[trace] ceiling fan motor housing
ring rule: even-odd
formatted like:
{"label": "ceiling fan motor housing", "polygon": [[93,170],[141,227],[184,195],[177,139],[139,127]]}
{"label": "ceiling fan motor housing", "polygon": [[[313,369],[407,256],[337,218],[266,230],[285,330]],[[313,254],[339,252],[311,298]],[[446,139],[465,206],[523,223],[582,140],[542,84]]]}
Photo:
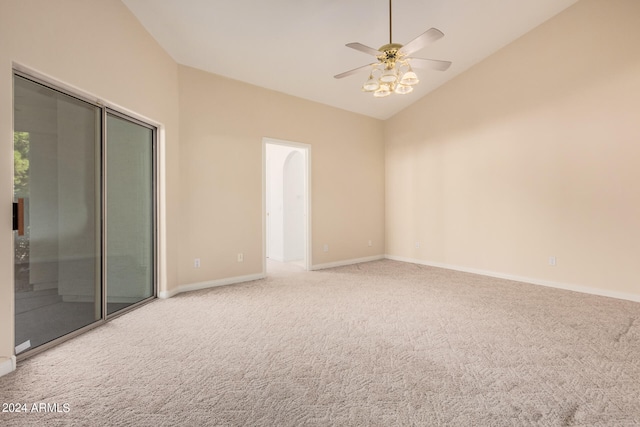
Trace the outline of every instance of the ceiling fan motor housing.
{"label": "ceiling fan motor housing", "polygon": [[381,46],[378,50],[383,53],[376,58],[381,62],[385,64],[385,67],[388,69],[394,68],[396,62],[403,56],[400,50],[403,46],[402,44],[392,43]]}

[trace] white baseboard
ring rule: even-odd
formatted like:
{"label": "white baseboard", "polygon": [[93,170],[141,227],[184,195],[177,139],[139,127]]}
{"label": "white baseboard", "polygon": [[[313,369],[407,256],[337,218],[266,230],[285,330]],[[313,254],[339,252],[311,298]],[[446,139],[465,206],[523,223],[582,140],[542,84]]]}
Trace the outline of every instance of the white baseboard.
{"label": "white baseboard", "polygon": [[531,284],[554,288],[607,297],[636,302],[640,302],[640,295],[583,286],[582,285],[568,284],[538,279],[508,274],[453,265],[390,255],[385,255],[385,258],[392,260],[422,265],[435,267],[464,272],[504,279]]}
{"label": "white baseboard", "polygon": [[9,357],[0,357],[0,377],[4,375],[8,374],[12,372],[16,369],[16,357],[13,355]]}
{"label": "white baseboard", "polygon": [[174,296],[180,293],[204,289],[215,287],[228,285],[251,281],[262,279],[267,276],[263,273],[241,276],[226,278],[210,281],[181,285],[176,289],[168,291],[160,291],[157,296],[162,299],[166,299]]}
{"label": "white baseboard", "polygon": [[322,264],[318,264],[311,266],[310,270],[318,270],[331,268],[349,265],[379,260],[386,258],[384,255],[378,255],[374,256],[368,257],[346,260],[329,263]]}

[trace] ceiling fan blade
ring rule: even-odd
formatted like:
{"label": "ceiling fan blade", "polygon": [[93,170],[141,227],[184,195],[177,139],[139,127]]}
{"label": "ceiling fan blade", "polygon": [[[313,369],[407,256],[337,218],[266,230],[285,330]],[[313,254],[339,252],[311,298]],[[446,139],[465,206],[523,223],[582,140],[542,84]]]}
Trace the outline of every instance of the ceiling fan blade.
{"label": "ceiling fan blade", "polygon": [[405,45],[399,51],[405,55],[408,55],[421,49],[427,45],[431,43],[436,41],[445,35],[439,30],[435,28],[431,28]]}
{"label": "ceiling fan blade", "polygon": [[348,71],[335,75],[334,78],[339,79],[355,74],[361,71],[374,65],[376,64],[374,63],[370,64],[368,64]]}
{"label": "ceiling fan blade", "polygon": [[375,56],[381,55],[383,53],[375,49],[367,46],[357,42],[352,42],[354,43],[350,43],[346,44],[346,46],[359,51]]}
{"label": "ceiling fan blade", "polygon": [[426,68],[441,71],[445,71],[451,66],[452,62],[448,61],[418,58],[406,58],[410,63],[412,67],[421,68]]}

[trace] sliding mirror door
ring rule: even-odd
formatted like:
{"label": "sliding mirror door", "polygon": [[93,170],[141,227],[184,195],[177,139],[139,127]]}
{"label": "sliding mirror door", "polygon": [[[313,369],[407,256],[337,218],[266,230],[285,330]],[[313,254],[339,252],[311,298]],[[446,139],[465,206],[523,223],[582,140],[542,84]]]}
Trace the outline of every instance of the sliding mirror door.
{"label": "sliding mirror door", "polygon": [[16,353],[36,347],[94,323],[102,317],[101,291],[100,166],[101,111],[98,107],[17,75],[14,79],[14,211],[15,297],[15,331]]}
{"label": "sliding mirror door", "polygon": [[154,261],[155,257],[154,244],[154,156],[155,129],[126,117],[111,112],[107,114],[106,177],[106,252],[107,314],[109,315],[131,305],[147,299],[154,295]]}

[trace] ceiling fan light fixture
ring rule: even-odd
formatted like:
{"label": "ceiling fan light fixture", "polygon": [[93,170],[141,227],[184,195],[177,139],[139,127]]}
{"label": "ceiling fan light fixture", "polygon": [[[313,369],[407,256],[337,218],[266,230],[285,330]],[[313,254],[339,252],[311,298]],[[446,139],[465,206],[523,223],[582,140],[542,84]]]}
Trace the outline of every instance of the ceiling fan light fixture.
{"label": "ceiling fan light fixture", "polygon": [[413,91],[414,90],[413,86],[409,85],[402,84],[398,84],[395,89],[395,93],[405,95],[403,94],[407,94]]}
{"label": "ceiling fan light fixture", "polygon": [[386,83],[392,83],[396,82],[398,77],[395,69],[391,68],[387,68],[389,69],[385,69],[380,78],[380,81]]}
{"label": "ceiling fan light fixture", "polygon": [[380,83],[375,79],[374,78],[372,74],[370,74],[369,78],[363,85],[362,90],[366,92],[373,92],[379,89],[380,87]]}
{"label": "ceiling fan light fixture", "polygon": [[380,86],[378,90],[377,90],[373,93],[374,97],[379,97],[377,98],[389,96],[392,92],[390,86],[387,84],[382,83],[384,84],[380,84]]}
{"label": "ceiling fan light fixture", "polygon": [[416,74],[410,68],[402,77],[400,80],[400,84],[403,85],[407,86],[411,86],[416,84],[420,82]]}
{"label": "ceiling fan light fixture", "polygon": [[[369,68],[370,74],[368,80],[363,83],[362,88],[364,92],[373,93],[374,97],[385,97],[393,94],[406,94],[411,93],[420,81],[411,66],[411,60],[416,61],[415,66],[444,71],[451,65],[451,61],[445,61],[410,57],[411,54],[418,51],[427,45],[438,40],[445,35],[437,28],[431,28],[405,45],[392,42],[392,0],[389,0],[389,43],[375,49],[357,42],[349,43],[346,46],[376,57],[377,63],[366,65],[335,75],[333,78],[340,79]],[[376,79],[372,76],[376,71]]]}

